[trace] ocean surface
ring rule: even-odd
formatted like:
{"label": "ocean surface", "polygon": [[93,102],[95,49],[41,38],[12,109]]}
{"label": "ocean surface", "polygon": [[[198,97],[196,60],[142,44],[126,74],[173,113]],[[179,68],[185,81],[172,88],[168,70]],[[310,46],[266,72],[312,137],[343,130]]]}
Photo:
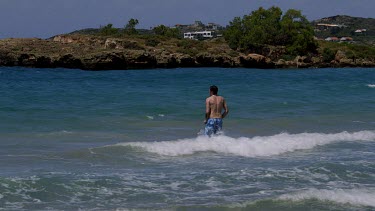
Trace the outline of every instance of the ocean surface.
{"label": "ocean surface", "polygon": [[[215,68],[139,70],[94,72],[64,69],[37,69],[0,67],[0,210],[141,210],[145,209],[170,210],[375,210],[375,69],[348,68],[341,69],[269,70],[247,69],[225,69]],[[224,134],[210,138],[201,135],[204,124],[205,99],[211,84],[219,86],[219,93],[226,98],[231,112],[224,122]]]}

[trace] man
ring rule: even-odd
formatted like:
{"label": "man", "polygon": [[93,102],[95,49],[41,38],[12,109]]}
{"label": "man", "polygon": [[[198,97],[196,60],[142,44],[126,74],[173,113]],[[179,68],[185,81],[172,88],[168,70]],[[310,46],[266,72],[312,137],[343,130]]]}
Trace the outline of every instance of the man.
{"label": "man", "polygon": [[205,127],[205,135],[212,136],[210,135],[216,134],[220,131],[222,130],[222,119],[226,117],[229,112],[229,110],[225,100],[222,96],[218,96],[218,87],[214,86],[211,86],[209,90],[210,95],[211,96],[206,99],[206,111],[205,120],[204,122],[206,126]]}

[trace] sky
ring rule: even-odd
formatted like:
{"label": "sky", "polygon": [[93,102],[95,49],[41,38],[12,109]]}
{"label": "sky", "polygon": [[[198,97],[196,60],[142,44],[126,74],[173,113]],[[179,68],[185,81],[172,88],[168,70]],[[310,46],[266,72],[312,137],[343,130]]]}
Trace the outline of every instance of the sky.
{"label": "sky", "polygon": [[359,17],[368,17],[375,18],[375,0],[0,0],[0,38],[19,37],[33,37],[46,38],[84,28],[96,28],[111,23],[116,27],[123,27],[131,17],[138,19],[140,23],[138,28],[148,28],[163,24],[169,26],[173,26],[176,24],[188,24],[192,23],[196,20],[200,20],[204,23],[210,22],[214,22],[225,26],[235,17],[248,14],[260,7],[268,8],[272,6],[278,6],[284,11],[291,9],[299,9],[310,20],[337,15],[347,15]]}

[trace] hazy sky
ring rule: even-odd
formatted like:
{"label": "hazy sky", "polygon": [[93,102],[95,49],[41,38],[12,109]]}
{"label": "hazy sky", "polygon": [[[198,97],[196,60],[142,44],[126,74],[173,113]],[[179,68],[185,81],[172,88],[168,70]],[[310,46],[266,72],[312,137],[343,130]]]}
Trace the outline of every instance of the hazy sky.
{"label": "hazy sky", "polygon": [[108,23],[112,23],[117,27],[123,27],[130,18],[137,18],[140,22],[139,28],[149,28],[158,24],[173,25],[177,23],[185,24],[191,23],[195,20],[200,20],[204,22],[214,22],[225,25],[236,16],[242,16],[262,6],[266,8],[274,5],[281,7],[284,11],[290,8],[302,10],[305,15],[311,20],[329,16],[346,14],[346,15],[375,18],[375,0],[0,0],[0,38],[11,37],[39,37],[46,38],[58,34],[70,32],[74,30],[85,28],[95,28]]}

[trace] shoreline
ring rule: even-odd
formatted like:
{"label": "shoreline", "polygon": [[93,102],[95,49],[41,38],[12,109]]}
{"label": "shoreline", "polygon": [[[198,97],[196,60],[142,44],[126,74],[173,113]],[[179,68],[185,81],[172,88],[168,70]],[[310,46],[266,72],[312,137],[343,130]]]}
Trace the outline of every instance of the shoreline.
{"label": "shoreline", "polygon": [[317,54],[308,56],[286,57],[282,47],[268,46],[262,49],[255,50],[247,54],[230,49],[226,42],[220,39],[207,41],[196,41],[172,39],[163,39],[156,45],[148,45],[149,40],[135,37],[118,38],[76,35],[59,35],[50,39],[26,38],[13,38],[0,40],[0,66],[6,66],[10,67],[15,66],[35,68],[63,68],[89,70],[95,71],[110,70],[151,69],[160,69],[217,67],[228,68],[285,69],[328,68],[344,68],[349,67],[371,68],[375,67],[375,59],[359,59],[347,58],[344,51],[338,50],[330,62],[324,61],[323,55]]}

